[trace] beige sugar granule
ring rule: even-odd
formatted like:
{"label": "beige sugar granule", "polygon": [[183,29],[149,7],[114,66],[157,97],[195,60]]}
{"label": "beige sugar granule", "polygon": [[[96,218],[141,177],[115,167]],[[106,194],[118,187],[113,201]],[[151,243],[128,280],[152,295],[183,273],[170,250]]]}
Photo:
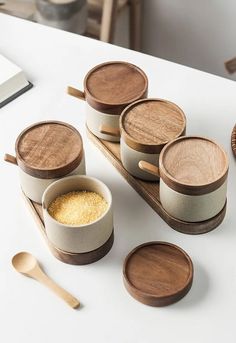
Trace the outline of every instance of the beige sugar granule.
{"label": "beige sugar granule", "polygon": [[48,207],[48,212],[54,219],[63,224],[72,225],[78,226],[88,224],[96,220],[104,214],[108,207],[108,204],[104,198],[98,194],[94,192],[86,191],[73,191],[57,197]]}

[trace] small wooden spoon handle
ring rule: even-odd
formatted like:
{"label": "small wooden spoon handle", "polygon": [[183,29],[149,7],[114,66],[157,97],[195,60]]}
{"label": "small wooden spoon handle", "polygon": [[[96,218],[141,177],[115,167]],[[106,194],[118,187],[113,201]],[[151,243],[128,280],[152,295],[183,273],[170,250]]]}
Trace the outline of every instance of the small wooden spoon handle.
{"label": "small wooden spoon handle", "polygon": [[72,96],[73,96],[82,100],[85,100],[85,93],[73,87],[69,86],[67,88],[67,93]]}
{"label": "small wooden spoon handle", "polygon": [[160,175],[159,168],[156,166],[148,162],[144,161],[139,161],[139,165],[138,163],[140,169],[158,177],[160,177]]}
{"label": "small wooden spoon handle", "polygon": [[4,159],[6,162],[11,163],[15,165],[17,165],[17,160],[15,156],[9,154],[5,154]]}
{"label": "small wooden spoon handle", "polygon": [[120,137],[120,130],[116,128],[113,128],[109,126],[105,125],[101,125],[99,129],[99,131],[103,134],[111,135],[112,136],[116,137]]}
{"label": "small wooden spoon handle", "polygon": [[32,273],[31,274],[30,276],[42,283],[52,291],[63,300],[71,307],[75,309],[79,307],[80,305],[80,303],[78,299],[77,299],[64,289],[61,287],[44,273],[41,269],[38,269]]}

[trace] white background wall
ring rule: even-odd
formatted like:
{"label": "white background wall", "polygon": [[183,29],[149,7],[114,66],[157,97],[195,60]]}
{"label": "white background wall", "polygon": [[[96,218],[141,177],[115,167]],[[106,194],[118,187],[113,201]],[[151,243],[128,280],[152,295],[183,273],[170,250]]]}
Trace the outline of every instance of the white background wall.
{"label": "white background wall", "polygon": [[231,76],[227,72],[224,66],[224,62],[236,56],[236,0],[143,0],[143,52],[189,66],[222,76],[236,80],[236,73]]}

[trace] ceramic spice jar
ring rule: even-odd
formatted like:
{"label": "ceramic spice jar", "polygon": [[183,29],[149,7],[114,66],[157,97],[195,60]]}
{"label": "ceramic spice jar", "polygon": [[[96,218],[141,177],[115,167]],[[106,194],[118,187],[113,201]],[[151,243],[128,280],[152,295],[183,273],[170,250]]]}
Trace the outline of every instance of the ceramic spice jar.
{"label": "ceramic spice jar", "polygon": [[[42,203],[44,220],[47,237],[54,246],[64,251],[75,253],[85,253],[93,251],[104,245],[109,239],[113,233],[113,221],[112,198],[111,192],[105,184],[99,180],[88,176],[73,175],[68,177],[63,178],[55,182],[48,186],[43,195],[43,199]],[[80,226],[76,225],[63,224],[53,218],[49,213],[48,208],[52,201],[54,201],[58,196],[76,191],[85,191],[94,192],[100,195],[107,203],[107,208],[103,215],[96,220],[87,224],[81,225]]]}
{"label": "ceramic spice jar", "polygon": [[68,87],[68,93],[86,101],[87,123],[87,127],[93,134],[99,138],[110,141],[120,141],[119,122],[120,114],[125,107],[131,103],[147,96],[148,84],[147,76],[145,74],[140,68],[127,62],[115,61],[113,62],[109,62],[98,65],[89,71],[84,80],[84,92],[79,91],[72,87]]}
{"label": "ceramic spice jar", "polygon": [[80,133],[72,126],[66,123],[57,121],[43,121],[30,126],[23,131],[18,137],[15,145],[16,157],[6,154],[4,160],[18,165],[21,187],[25,195],[32,200],[38,203],[42,203],[42,196],[44,191],[48,185],[57,179],[72,174],[85,174],[85,162],[82,139]]}
{"label": "ceramic spice jar", "polygon": [[120,120],[121,139],[120,144],[121,161],[127,171],[134,176],[144,180],[154,181],[159,179],[156,174],[152,175],[139,167],[139,162],[142,160],[153,164],[157,166],[159,165],[159,155],[164,146],[170,141],[180,136],[185,134],[186,124],[186,120],[185,115],[179,107],[170,101],[159,99],[141,99],[126,107],[122,113]]}
{"label": "ceramic spice jar", "polygon": [[189,222],[199,222],[207,220],[214,217],[222,210],[226,203],[227,176],[228,174],[228,159],[225,152],[216,142],[204,137],[187,136],[181,137],[171,142],[165,146],[160,155],[159,168],[148,164],[144,164],[145,170],[154,173],[156,172],[160,177],[160,200],[163,207],[170,215],[178,219]]}

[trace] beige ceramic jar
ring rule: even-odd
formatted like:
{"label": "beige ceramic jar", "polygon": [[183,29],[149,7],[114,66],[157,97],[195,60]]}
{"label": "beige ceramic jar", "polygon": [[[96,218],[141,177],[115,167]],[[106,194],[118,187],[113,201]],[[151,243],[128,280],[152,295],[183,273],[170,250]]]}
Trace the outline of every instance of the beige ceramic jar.
{"label": "beige ceramic jar", "polygon": [[84,80],[84,93],[72,87],[68,87],[68,93],[86,101],[86,121],[88,129],[96,136],[99,138],[110,141],[120,141],[119,122],[120,114],[125,107],[131,103],[147,96],[148,84],[147,76],[145,74],[140,68],[130,63],[119,61],[113,61],[98,65],[89,71]]}
{"label": "beige ceramic jar", "polygon": [[79,132],[73,127],[67,123],[56,121],[43,121],[35,124],[25,129],[18,137],[15,145],[16,157],[6,154],[4,160],[18,165],[20,178],[21,187],[25,195],[30,199],[38,203],[42,203],[42,195],[47,186],[57,179],[68,175],[81,174],[85,174],[86,172],[82,138]]}
{"label": "beige ceramic jar", "polygon": [[154,181],[159,179],[157,175],[153,175],[139,168],[139,162],[142,160],[153,164],[157,166],[159,165],[159,155],[164,146],[173,139],[185,134],[186,124],[186,119],[182,110],[176,105],[170,101],[159,99],[143,99],[137,101],[125,108],[121,115],[120,122],[121,139],[120,144],[121,161],[127,171],[134,176],[147,181]]}
{"label": "beige ceramic jar", "polygon": [[160,200],[164,209],[172,216],[183,221],[192,222],[199,222],[207,220],[217,215],[224,208],[226,201],[227,180],[228,170],[228,159],[224,150],[216,143],[208,138],[187,136],[176,139],[165,146],[160,155],[159,168],[148,163],[140,162],[140,166],[146,171],[160,176]]}
{"label": "beige ceramic jar", "polygon": [[[99,180],[91,177],[75,175],[58,180],[53,183],[44,191],[42,204],[44,221],[47,237],[54,246],[66,252],[79,253],[85,253],[93,251],[104,245],[113,233],[113,221],[112,198],[111,192],[106,185]],[[94,192],[102,196],[106,201],[108,205],[107,209],[101,217],[94,221],[88,224],[79,226],[62,224],[57,221],[49,214],[48,209],[51,202],[59,196],[74,191],[87,191]]]}

